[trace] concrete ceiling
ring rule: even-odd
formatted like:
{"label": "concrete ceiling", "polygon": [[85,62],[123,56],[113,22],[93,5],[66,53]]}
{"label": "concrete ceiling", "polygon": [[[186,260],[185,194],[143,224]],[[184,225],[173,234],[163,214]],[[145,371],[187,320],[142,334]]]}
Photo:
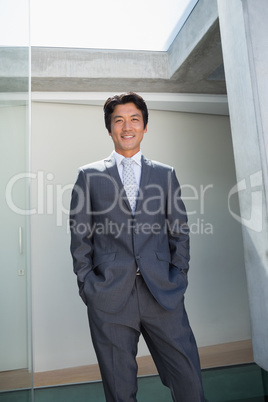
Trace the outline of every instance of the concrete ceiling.
{"label": "concrete ceiling", "polygon": [[218,19],[201,39],[183,62],[171,76],[169,72],[169,54],[165,52],[113,51],[80,49],[52,48],[32,48],[32,91],[56,91],[95,92],[99,91],[112,92],[128,91],[145,92],[173,93],[218,94],[226,94],[226,91]]}

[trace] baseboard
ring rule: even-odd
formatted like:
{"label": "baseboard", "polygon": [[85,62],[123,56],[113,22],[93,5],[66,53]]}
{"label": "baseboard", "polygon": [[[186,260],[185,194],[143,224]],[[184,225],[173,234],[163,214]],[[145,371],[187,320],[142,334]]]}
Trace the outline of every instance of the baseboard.
{"label": "baseboard", "polygon": [[[251,363],[254,361],[253,356],[251,339],[242,341],[202,347],[199,348],[199,352],[202,369],[227,366],[232,365]],[[101,380],[99,369],[97,364],[63,369],[43,372],[37,372],[33,374],[33,382],[35,388],[40,387],[54,386],[56,385],[82,383],[92,381],[97,381]],[[28,370],[12,370],[14,371],[0,372],[0,390],[6,390],[26,388],[31,388],[32,377]],[[158,374],[151,356],[137,357],[138,369],[138,376]]]}
{"label": "baseboard", "polygon": [[[250,363],[254,362],[253,358],[252,345],[251,340],[244,340],[246,341],[241,341],[216,345],[203,347],[199,347],[199,352],[202,369],[209,368],[240,364]],[[34,387],[40,387],[50,385],[52,385],[93,381],[97,381],[101,379],[99,369],[97,364],[85,366],[38,373],[34,373]],[[144,356],[137,358],[139,376],[157,374],[157,371],[151,356]]]}

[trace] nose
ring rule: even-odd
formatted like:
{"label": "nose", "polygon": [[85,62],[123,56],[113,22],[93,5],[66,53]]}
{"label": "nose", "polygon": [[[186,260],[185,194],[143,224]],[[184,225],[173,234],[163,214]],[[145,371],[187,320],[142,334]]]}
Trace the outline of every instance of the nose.
{"label": "nose", "polygon": [[123,129],[125,131],[127,131],[131,129],[131,121],[127,119],[124,120]]}

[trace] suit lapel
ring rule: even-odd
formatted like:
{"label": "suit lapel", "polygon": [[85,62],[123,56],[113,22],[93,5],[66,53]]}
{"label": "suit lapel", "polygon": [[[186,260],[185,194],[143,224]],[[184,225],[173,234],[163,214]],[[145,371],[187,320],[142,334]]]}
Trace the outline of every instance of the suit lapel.
{"label": "suit lapel", "polygon": [[141,163],[142,164],[141,177],[139,191],[136,208],[138,210],[140,206],[140,203],[144,202],[141,196],[141,200],[139,196],[141,191],[141,195],[143,194],[147,184],[149,183],[149,180],[151,172],[152,164],[151,160],[146,159],[142,154]]}
{"label": "suit lapel", "polygon": [[[118,171],[115,158],[111,155],[109,155],[111,156],[104,160],[105,165],[109,174],[116,182],[118,186],[119,192],[119,193],[123,195],[123,197],[124,201],[130,210],[131,212],[131,208],[129,203],[120,177]],[[150,175],[152,166],[152,164],[151,160],[146,159],[142,154],[141,163],[142,164],[141,177],[139,191],[141,190],[143,193],[146,187],[146,186],[149,182]],[[142,201],[138,196],[136,209],[138,210],[139,206],[139,205]]]}
{"label": "suit lapel", "polygon": [[111,156],[105,159],[104,162],[108,172],[110,175],[116,182],[120,191],[122,190],[123,186],[122,182],[119,175],[117,167],[115,158],[111,155]]}
{"label": "suit lapel", "polygon": [[152,164],[151,160],[146,159],[142,154],[141,162],[142,166],[141,177],[140,186],[143,190],[149,181],[149,179],[151,171]]}
{"label": "suit lapel", "polygon": [[113,155],[109,155],[111,156],[104,160],[105,165],[109,174],[116,182],[118,186],[118,190],[120,195],[122,196],[123,200],[127,206],[130,210],[131,212],[131,208],[125,191],[120,177],[118,171],[115,158],[114,159]]}

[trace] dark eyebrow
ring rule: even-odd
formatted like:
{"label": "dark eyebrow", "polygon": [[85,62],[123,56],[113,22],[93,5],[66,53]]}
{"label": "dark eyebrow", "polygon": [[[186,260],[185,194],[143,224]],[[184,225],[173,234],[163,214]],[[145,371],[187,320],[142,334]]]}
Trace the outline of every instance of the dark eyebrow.
{"label": "dark eyebrow", "polygon": [[116,115],[112,117],[114,119],[122,117],[123,116],[117,115]]}
{"label": "dark eyebrow", "polygon": [[[120,115],[116,115],[112,117],[114,118],[113,119],[119,118],[123,118],[124,117]],[[129,117],[141,117],[140,114],[136,113],[138,114],[134,114]]]}

